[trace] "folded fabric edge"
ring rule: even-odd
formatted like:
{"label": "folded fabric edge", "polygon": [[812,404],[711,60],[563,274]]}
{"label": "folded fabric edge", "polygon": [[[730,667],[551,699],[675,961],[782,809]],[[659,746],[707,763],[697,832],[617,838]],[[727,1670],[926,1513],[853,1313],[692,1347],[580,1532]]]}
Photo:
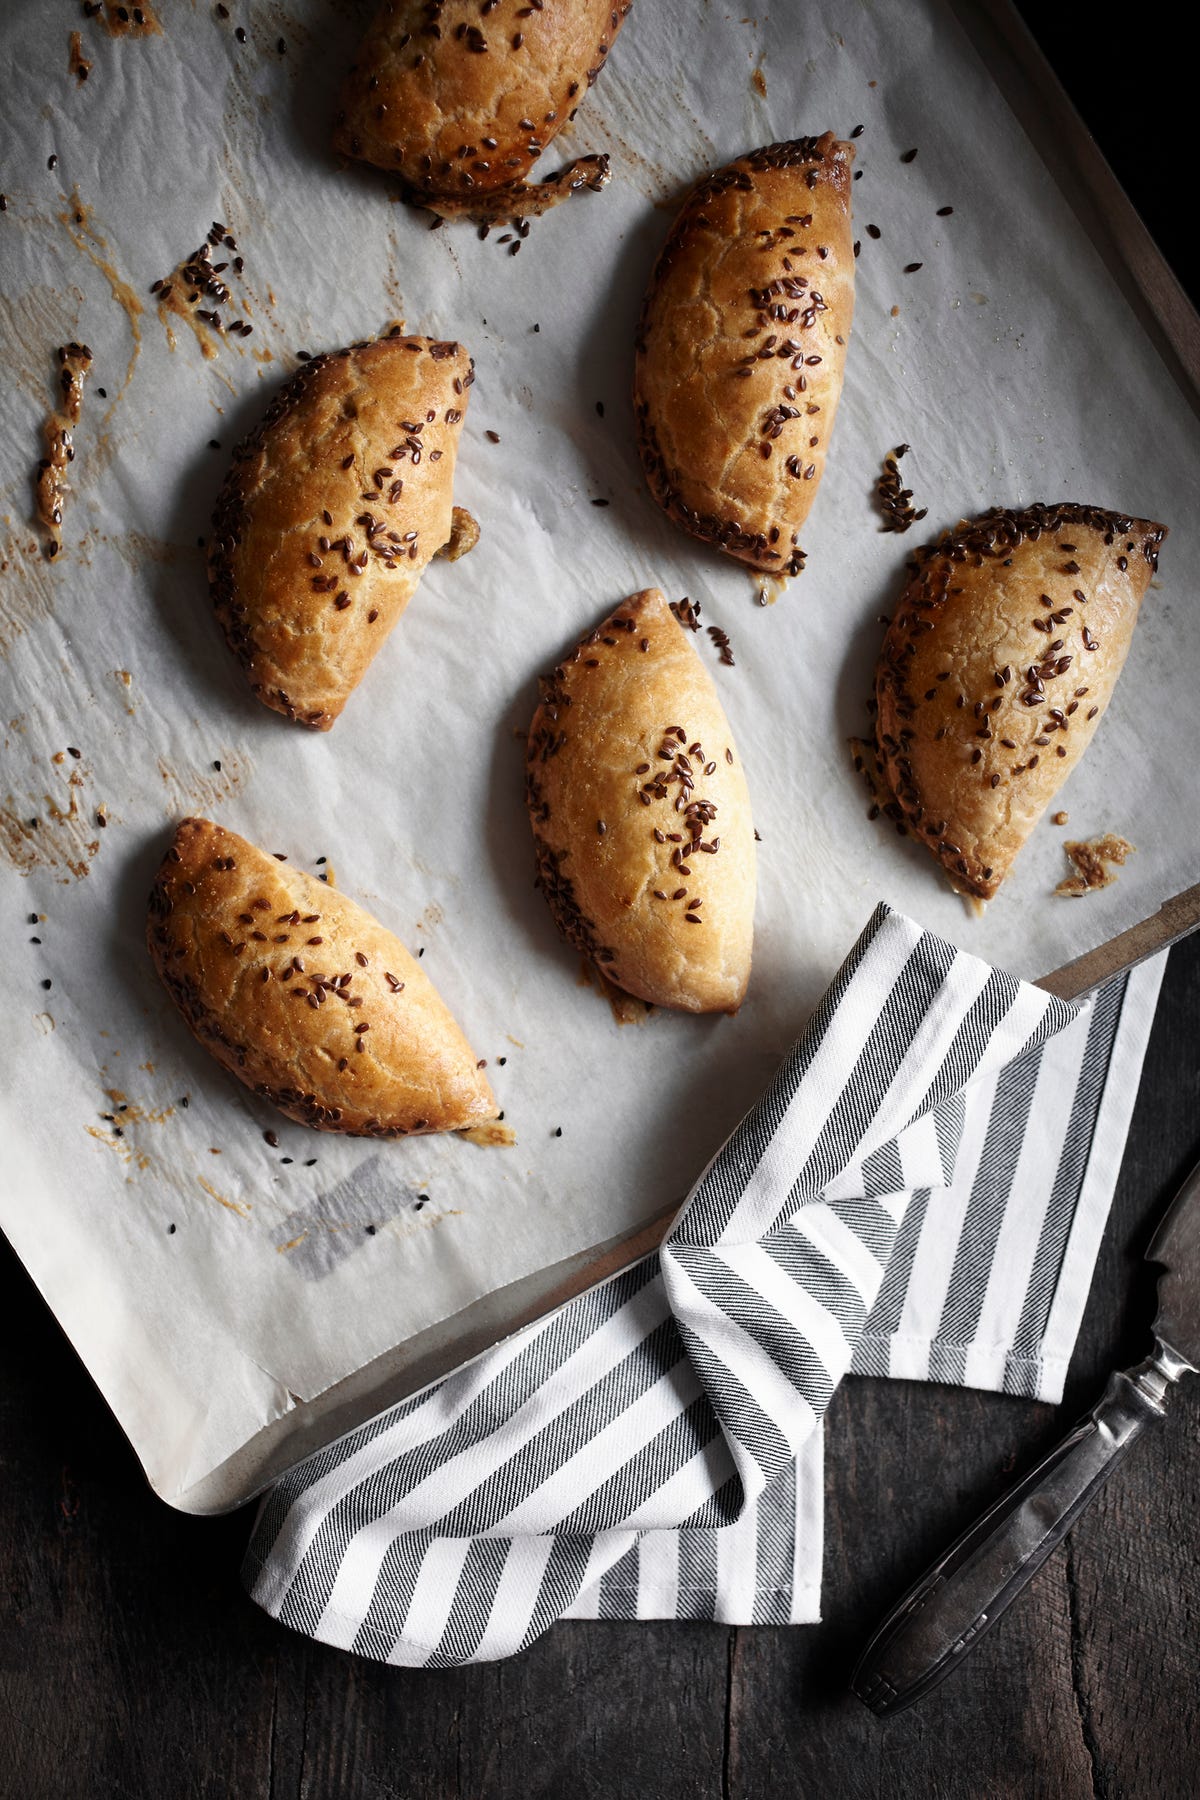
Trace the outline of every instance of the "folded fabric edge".
{"label": "folded fabric edge", "polygon": [[[677,1589],[657,1591],[635,1583],[612,1583],[606,1591],[613,1597],[625,1596],[628,1606],[621,1618],[610,1622],[662,1622],[667,1621],[717,1624],[742,1628],[752,1628],[770,1624],[814,1624],[822,1622],[820,1582],[756,1589],[756,1605],[770,1597],[785,1604],[786,1619],[745,1617],[740,1609],[730,1610],[715,1602],[711,1589],[682,1584]],[[559,1621],[597,1621],[594,1613],[569,1607]]]}
{"label": "folded fabric edge", "polygon": [[1065,1376],[1082,1321],[1103,1236],[1121,1169],[1169,953],[1165,950],[1126,972],[1124,993],[1102,1099],[1041,1348],[1048,1366],[1062,1369],[1056,1389],[1047,1386],[1044,1397],[1056,1403],[1061,1401]]}
{"label": "folded fabric edge", "polygon": [[[948,1345],[945,1339],[872,1333],[861,1339],[849,1374],[858,1379],[908,1380],[925,1385],[999,1392],[1012,1397],[1055,1404],[1060,1396],[1070,1356],[1015,1353],[1009,1343]],[[948,1348],[966,1358],[966,1372],[961,1379],[933,1371],[938,1351]],[[1026,1385],[1034,1377],[1038,1385]]]}
{"label": "folded fabric edge", "polygon": [[1089,1054],[1103,1053],[1103,1077],[1086,1124],[1087,1150],[1075,1180],[1053,1283],[1042,1302],[1042,1329],[1034,1335],[1024,1321],[1021,1290],[1016,1290],[1008,1335],[986,1339],[952,1338],[943,1333],[870,1329],[871,1320],[856,1347],[851,1372],[861,1377],[901,1379],[988,1390],[1051,1404],[1060,1403],[1119,1173],[1166,964],[1165,951],[1106,983],[1084,1010],[1099,1024],[1106,996],[1117,1001],[1108,1039],[1093,1047],[1089,1028]]}

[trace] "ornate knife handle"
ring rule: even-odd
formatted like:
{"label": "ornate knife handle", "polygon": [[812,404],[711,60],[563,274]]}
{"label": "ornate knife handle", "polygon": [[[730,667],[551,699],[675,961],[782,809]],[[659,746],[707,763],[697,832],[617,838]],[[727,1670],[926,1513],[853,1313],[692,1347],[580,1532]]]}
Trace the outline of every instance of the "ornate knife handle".
{"label": "ornate knife handle", "polygon": [[1113,1373],[1101,1401],[1033,1471],[998,1500],[910,1590],[874,1633],[851,1678],[852,1691],[882,1718],[911,1705],[943,1680],[1023,1589],[1100,1489],[1146,1424],[1163,1416],[1168,1388],[1189,1366],[1160,1343],[1154,1355],[1128,1372]]}

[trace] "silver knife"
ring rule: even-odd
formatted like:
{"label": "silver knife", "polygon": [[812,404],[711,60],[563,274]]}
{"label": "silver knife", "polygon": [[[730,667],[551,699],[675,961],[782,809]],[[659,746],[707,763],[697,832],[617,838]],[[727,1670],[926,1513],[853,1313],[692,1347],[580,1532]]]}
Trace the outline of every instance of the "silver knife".
{"label": "silver knife", "polygon": [[1153,1353],[1131,1370],[1113,1373],[1099,1403],[1028,1476],[999,1499],[905,1595],[872,1637],[851,1678],[852,1691],[883,1718],[916,1702],[961,1664],[966,1654],[1020,1593],[1089,1504],[1145,1427],[1163,1416],[1171,1387],[1183,1373],[1200,1369],[1200,1165],[1188,1177],[1161,1222],[1146,1252],[1146,1261],[1161,1265]]}

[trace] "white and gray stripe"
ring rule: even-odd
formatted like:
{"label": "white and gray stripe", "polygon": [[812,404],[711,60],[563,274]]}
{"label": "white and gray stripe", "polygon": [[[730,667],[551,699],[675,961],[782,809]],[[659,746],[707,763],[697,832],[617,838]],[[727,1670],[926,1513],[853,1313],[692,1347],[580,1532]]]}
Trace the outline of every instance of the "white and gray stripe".
{"label": "white and gray stripe", "polygon": [[1062,1376],[1082,1301],[1116,1167],[1105,1184],[1091,1154],[1115,1088],[1136,1085],[1160,970],[1122,980],[1082,1011],[992,969],[880,907],[767,1091],[703,1174],[658,1252],[305,1461],[266,1496],[244,1570],[255,1600],[290,1627],[388,1662],[444,1668],[515,1653],[562,1616],[700,1618],[779,1623],[816,1616],[821,1546],[821,1419],[847,1369],[1047,1393]]}

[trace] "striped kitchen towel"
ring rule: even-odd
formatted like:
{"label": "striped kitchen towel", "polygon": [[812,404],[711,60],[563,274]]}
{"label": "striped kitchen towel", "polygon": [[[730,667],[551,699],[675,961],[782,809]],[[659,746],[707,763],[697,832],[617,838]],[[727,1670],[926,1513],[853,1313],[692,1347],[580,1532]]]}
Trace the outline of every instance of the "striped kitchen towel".
{"label": "striped kitchen towel", "polygon": [[822,1526],[821,1419],[846,1371],[975,1385],[1058,1400],[1121,1157],[1163,961],[1118,978],[1082,1009],[1018,982],[880,906],[767,1092],[702,1174],[658,1251],[303,1462],[265,1496],[243,1570],[254,1600],[285,1624],[343,1648],[400,1665],[450,1667],[516,1653],[561,1617],[702,1618],[734,1623],[806,1621],[818,1617]]}

